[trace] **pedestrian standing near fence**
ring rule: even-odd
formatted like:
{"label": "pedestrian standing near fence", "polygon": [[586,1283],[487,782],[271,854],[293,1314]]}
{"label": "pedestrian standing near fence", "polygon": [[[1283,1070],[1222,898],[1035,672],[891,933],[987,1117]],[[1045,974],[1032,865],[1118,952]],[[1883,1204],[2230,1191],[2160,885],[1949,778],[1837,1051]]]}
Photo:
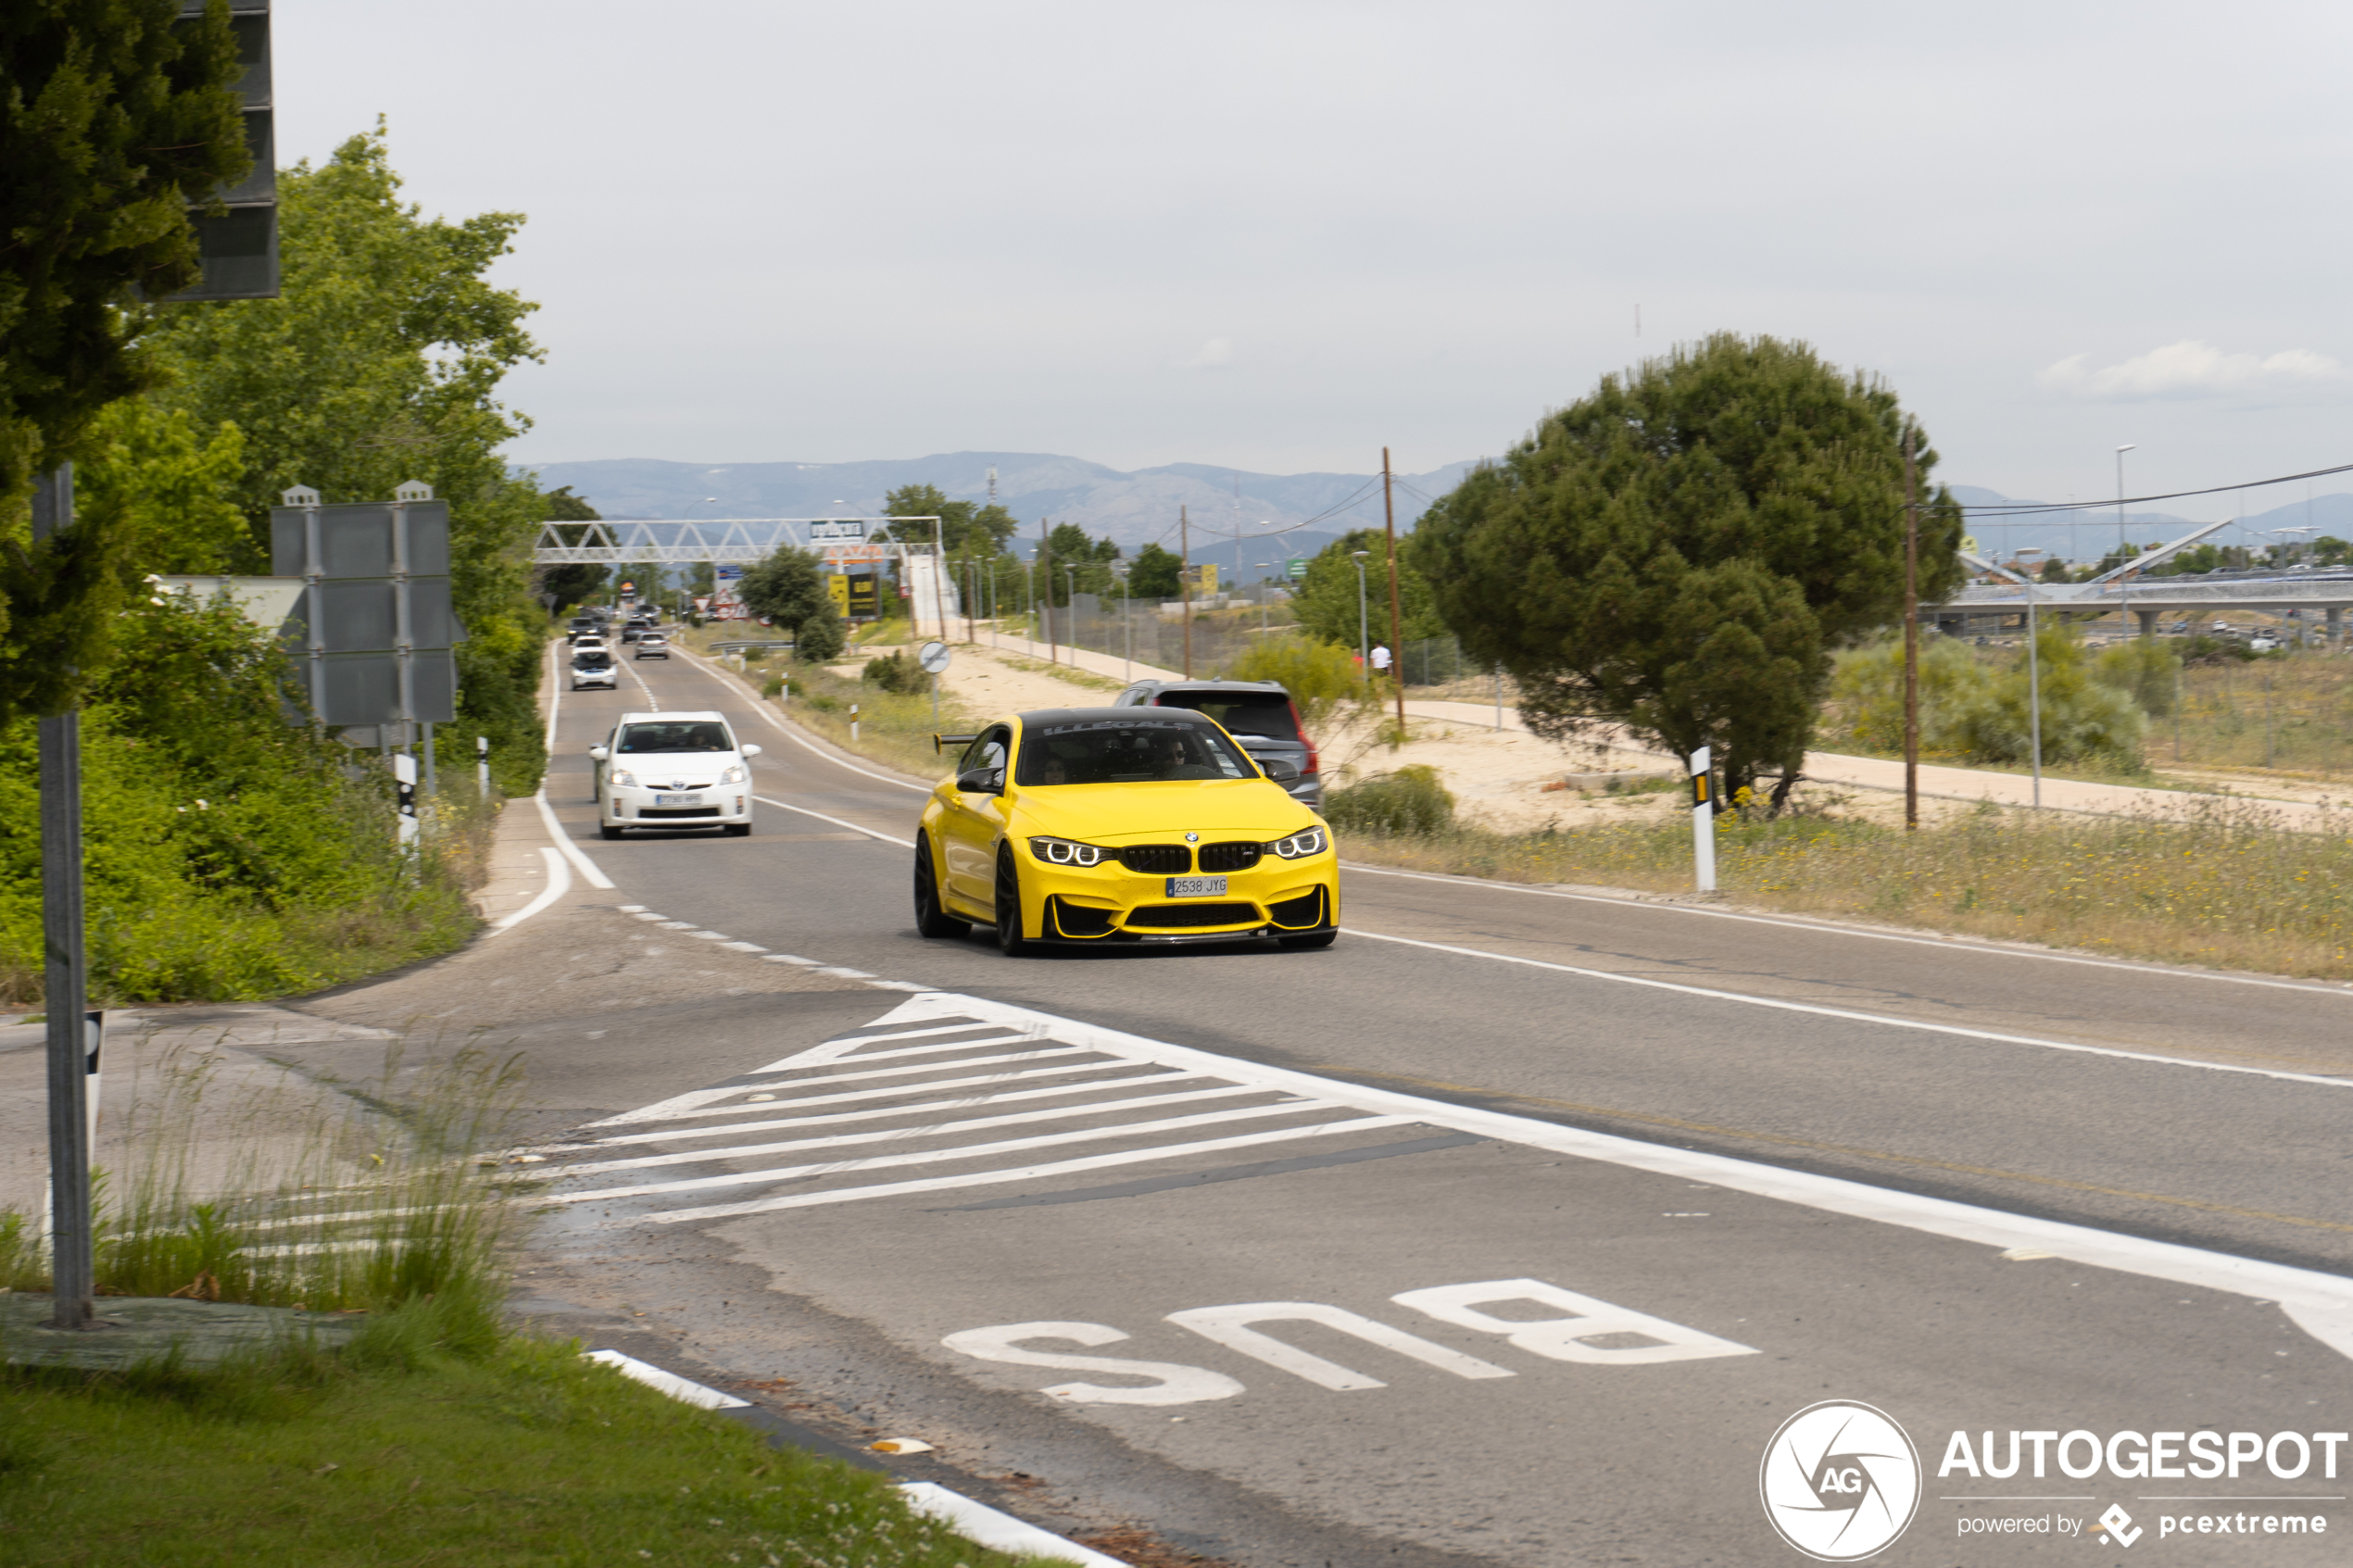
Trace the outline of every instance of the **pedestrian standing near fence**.
{"label": "pedestrian standing near fence", "polygon": [[1376,672],[1385,674],[1390,667],[1392,657],[1390,649],[1384,645],[1375,645],[1370,653],[1371,665]]}

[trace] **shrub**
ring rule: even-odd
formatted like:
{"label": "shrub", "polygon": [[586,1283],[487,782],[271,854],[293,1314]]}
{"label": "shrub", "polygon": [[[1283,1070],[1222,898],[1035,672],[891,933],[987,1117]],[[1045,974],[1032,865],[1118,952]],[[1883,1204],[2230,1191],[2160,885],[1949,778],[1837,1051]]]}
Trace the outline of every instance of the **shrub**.
{"label": "shrub", "polygon": [[1351,651],[1337,645],[1302,634],[1287,634],[1261,640],[1241,656],[1227,671],[1228,678],[1239,680],[1273,680],[1282,684],[1298,706],[1302,719],[1311,725],[1321,723],[1339,704],[1356,693],[1363,681]]}
{"label": "shrub", "polygon": [[1441,833],[1453,824],[1455,802],[1433,766],[1412,765],[1377,775],[1334,791],[1327,797],[1325,814],[1335,828],[1395,835],[1428,835]]}
{"label": "shrub", "polygon": [[2134,636],[2103,649],[2096,661],[2094,677],[2102,684],[2130,695],[2144,713],[2154,719],[2171,715],[2178,697],[2181,659],[2172,646],[2153,637]]}
{"label": "shrub", "polygon": [[919,663],[902,649],[887,656],[868,659],[862,671],[862,680],[895,695],[913,695],[927,690],[930,678],[922,669]]}
{"label": "shrub", "polygon": [[796,656],[807,661],[823,662],[837,658],[843,652],[847,639],[843,620],[829,600],[804,621],[795,631]]}

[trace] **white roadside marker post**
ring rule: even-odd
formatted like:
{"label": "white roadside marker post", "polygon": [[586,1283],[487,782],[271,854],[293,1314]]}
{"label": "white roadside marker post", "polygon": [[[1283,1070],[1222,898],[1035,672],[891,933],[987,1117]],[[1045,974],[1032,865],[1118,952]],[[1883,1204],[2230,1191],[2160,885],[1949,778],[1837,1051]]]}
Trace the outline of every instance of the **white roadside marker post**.
{"label": "white roadside marker post", "polygon": [[1696,889],[1704,894],[1716,891],[1714,818],[1716,814],[1711,781],[1711,748],[1704,746],[1690,755],[1689,765],[1693,801],[1692,822]]}
{"label": "white roadside marker post", "polygon": [[476,740],[477,770],[477,785],[481,797],[485,800],[489,797],[490,781],[488,758],[489,745],[487,737],[477,735]]}

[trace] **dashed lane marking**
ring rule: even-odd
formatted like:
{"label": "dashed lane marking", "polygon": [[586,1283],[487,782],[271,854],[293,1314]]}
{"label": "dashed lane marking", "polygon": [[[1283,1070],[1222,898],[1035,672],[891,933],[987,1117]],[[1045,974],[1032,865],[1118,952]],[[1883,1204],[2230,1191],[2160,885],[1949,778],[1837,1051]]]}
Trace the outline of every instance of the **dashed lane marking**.
{"label": "dashed lane marking", "polygon": [[[2022,1248],[2086,1265],[2277,1303],[2308,1335],[2353,1358],[2353,1279],[1517,1116],[1227,1057],[968,995],[922,991],[857,1030],[736,1079],[593,1123],[544,1150],[557,1201],[605,1201],[616,1223],[676,1223],[968,1187],[1051,1181],[1076,1173],[1292,1141],[1328,1141],[1414,1124],[1561,1153],[2007,1251]],[[1012,1139],[973,1136],[1030,1111],[998,1110],[1009,1096],[1050,1089],[1072,1092],[1057,1109],[1101,1124]],[[793,1123],[820,1138],[861,1137],[868,1148],[903,1139],[911,1148],[824,1163],[808,1160],[809,1138],[749,1147],[736,1142],[772,1120]],[[642,1152],[673,1168],[759,1161],[759,1167],[566,1193]],[[1218,1089],[1235,1089],[1225,1108],[1174,1116],[1153,1114]],[[856,1135],[817,1133],[826,1117],[855,1106],[864,1125]],[[1026,1156],[1088,1142],[1126,1145],[1038,1162]],[[1187,1135],[1252,1119],[1291,1123],[1203,1137]],[[950,1168],[877,1183],[873,1174],[925,1164]],[[774,1190],[711,1204],[700,1197],[764,1185]]]}
{"label": "dashed lane marking", "polygon": [[2117,1059],[2171,1067],[2248,1075],[2334,1087],[2353,1088],[2353,1076],[2333,1076],[2218,1062],[2003,1033],[1734,992],[1458,946],[1403,937],[1353,928],[1342,928],[1348,935],[1453,955],[1739,1004],[1977,1040]]}

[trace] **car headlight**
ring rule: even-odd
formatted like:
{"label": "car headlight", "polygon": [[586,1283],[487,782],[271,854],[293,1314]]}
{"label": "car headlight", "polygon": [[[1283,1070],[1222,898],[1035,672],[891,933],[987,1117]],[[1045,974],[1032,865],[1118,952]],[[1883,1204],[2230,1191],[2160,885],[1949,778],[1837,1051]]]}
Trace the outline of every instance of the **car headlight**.
{"label": "car headlight", "polygon": [[1320,825],[1302,830],[1290,836],[1273,842],[1266,847],[1276,855],[1286,859],[1302,858],[1321,853],[1328,847],[1328,837],[1326,829]]}
{"label": "car headlight", "polygon": [[1100,847],[1047,836],[1033,836],[1029,841],[1034,857],[1051,864],[1092,867],[1101,863],[1109,852]]}
{"label": "car headlight", "polygon": [[613,769],[609,775],[609,783],[613,785],[623,787],[637,787],[637,783],[630,771],[623,769]]}
{"label": "car headlight", "polygon": [[729,766],[721,775],[719,783],[723,784],[736,784],[744,783],[748,777],[746,768],[740,763]]}

